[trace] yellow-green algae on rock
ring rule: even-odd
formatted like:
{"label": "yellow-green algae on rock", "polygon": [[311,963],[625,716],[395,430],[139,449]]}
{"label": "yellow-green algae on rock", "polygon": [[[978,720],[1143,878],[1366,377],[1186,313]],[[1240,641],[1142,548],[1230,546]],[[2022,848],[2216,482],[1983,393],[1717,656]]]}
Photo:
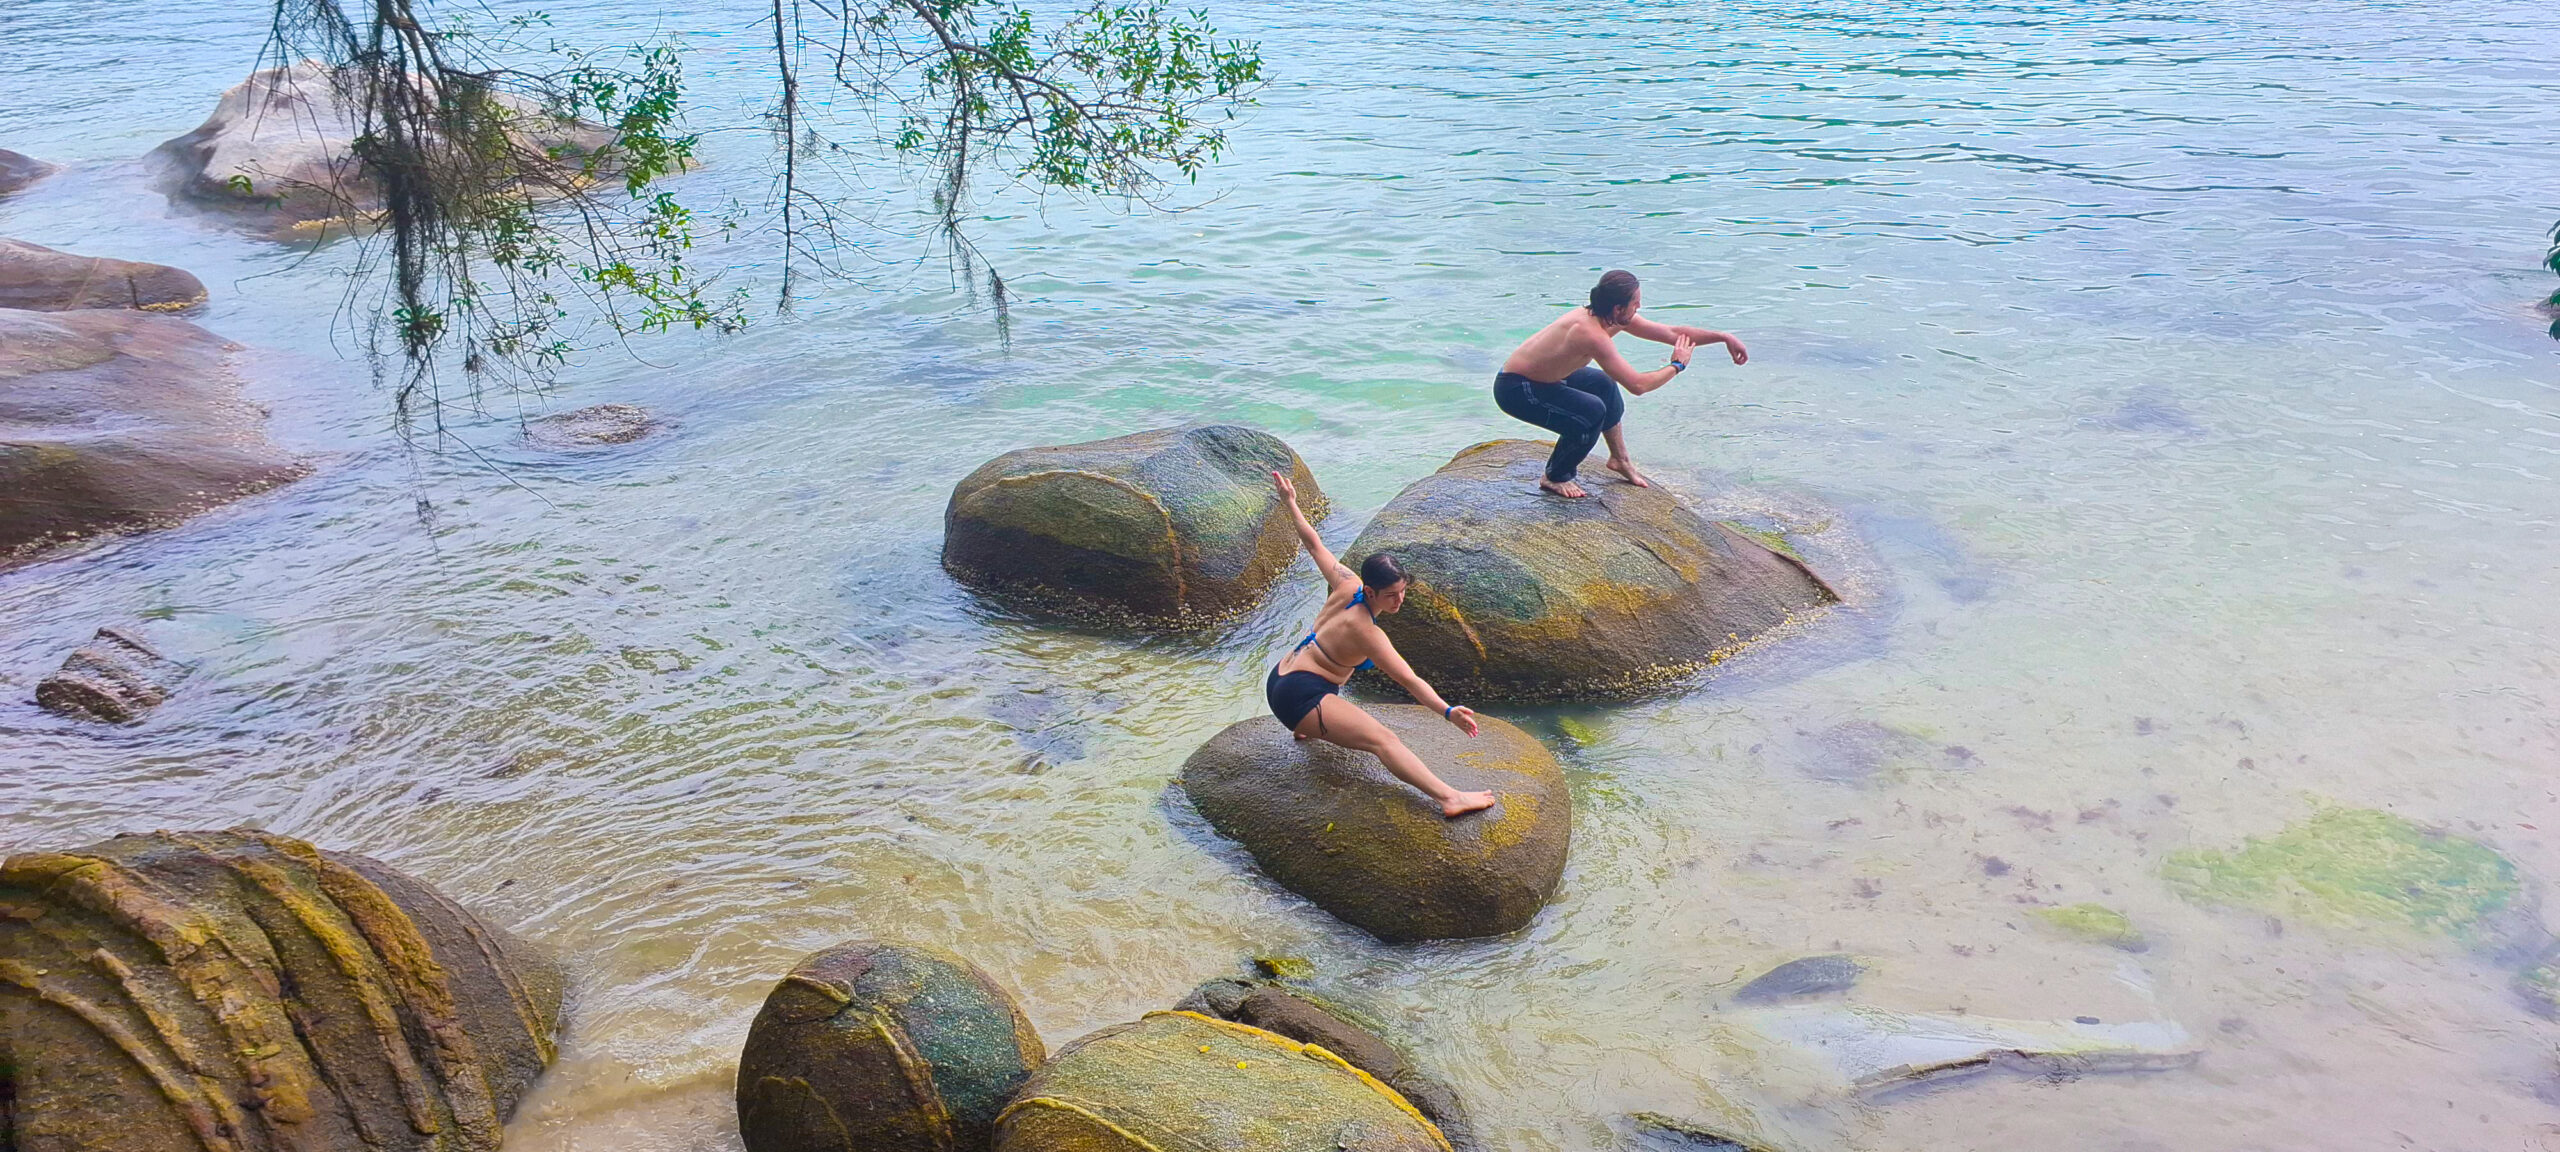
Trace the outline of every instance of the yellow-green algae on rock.
{"label": "yellow-green algae on rock", "polygon": [[1371,705],[1368,710],[1453,788],[1496,792],[1496,807],[1451,820],[1424,794],[1397,779],[1374,757],[1318,740],[1298,741],[1267,715],[1235,723],[1202,745],[1184,764],[1180,784],[1196,808],[1220,833],[1242,845],[1268,876],[1334,915],[1389,942],[1484,936],[1513,931],[1527,924],[1554,893],[1567,856],[1572,820],[1570,792],[1556,759],[1535,738],[1497,717],[1479,717],[1481,735],[1470,738],[1432,710],[1414,705]]}
{"label": "yellow-green algae on rock", "polygon": [[1395,1091],[1319,1046],[1302,1044],[1257,1028],[1186,1012],[1164,1012],[1095,1032],[1073,1043],[1035,1074],[997,1121],[995,1152],[1451,1152],[1445,1136]]}
{"label": "yellow-green algae on rock", "polygon": [[2123,913],[2101,904],[2086,902],[2067,906],[2042,908],[2034,911],[2033,916],[2056,931],[2076,938],[2133,952],[2145,951],[2148,946],[2147,940]]}
{"label": "yellow-green algae on rock", "polygon": [[2496,945],[2516,929],[2523,894],[2514,865],[2488,846],[2377,810],[2327,808],[2271,837],[2249,839],[2236,851],[2194,850],[2172,854],[2164,865],[2165,880],[2181,895],[2203,903],[2245,907],[2335,928],[2363,928],[2446,937],[2474,945]]}
{"label": "yellow-green algae on rock", "polygon": [[739,1129],[749,1152],[939,1152],[987,1147],[997,1114],[1045,1056],[1041,1041],[1008,993],[967,960],[935,947],[859,940],[809,955],[775,986],[751,1027],[737,1074]]}
{"label": "yellow-green algae on rock", "polygon": [[1270,481],[1272,471],[1289,474],[1309,517],[1322,518],[1327,502],[1307,467],[1283,441],[1257,429],[1224,424],[1155,430],[1086,443],[1020,449],[998,456],[959,482],[947,507],[943,566],[963,582],[1045,610],[1080,616],[1175,622],[1219,619],[1250,608],[1294,559],[1299,547],[1290,517]]}
{"label": "yellow-green algae on rock", "polygon": [[556,969],[419,882],[367,858],[317,850],[302,841],[246,830],[125,836],[68,852],[24,852],[0,864],[0,1074],[14,1106],[14,1152],[485,1152],[499,1147],[503,1121],[553,1056],[561,990]]}
{"label": "yellow-green algae on rock", "polygon": [[1472,446],[1389,501],[1346,552],[1350,564],[1381,551],[1393,556],[1414,581],[1403,609],[1379,620],[1406,660],[1445,697],[1531,700],[1612,697],[1638,693],[1686,678],[1798,615],[1835,601],[1807,567],[1732,528],[1699,517],[1668,490],[1597,480],[1585,499],[1565,500],[1536,489],[1549,444],[1506,439]]}

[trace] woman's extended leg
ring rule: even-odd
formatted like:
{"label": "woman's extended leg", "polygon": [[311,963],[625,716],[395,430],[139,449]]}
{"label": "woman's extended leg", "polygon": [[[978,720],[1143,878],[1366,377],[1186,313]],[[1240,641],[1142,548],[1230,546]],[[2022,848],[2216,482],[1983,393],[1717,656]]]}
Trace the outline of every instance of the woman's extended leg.
{"label": "woman's extended leg", "polygon": [[1296,734],[1302,738],[1313,737],[1377,757],[1392,774],[1440,803],[1445,816],[1453,817],[1491,807],[1496,802],[1492,792],[1459,792],[1440,779],[1389,729],[1356,705],[1338,696],[1327,696],[1302,720]]}

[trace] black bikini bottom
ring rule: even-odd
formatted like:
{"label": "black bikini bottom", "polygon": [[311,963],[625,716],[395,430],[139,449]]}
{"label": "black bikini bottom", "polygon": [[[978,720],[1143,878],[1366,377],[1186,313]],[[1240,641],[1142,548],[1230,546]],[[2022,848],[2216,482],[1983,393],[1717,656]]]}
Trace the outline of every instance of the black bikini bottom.
{"label": "black bikini bottom", "polygon": [[1341,686],[1313,672],[1302,670],[1281,674],[1276,664],[1266,679],[1266,699],[1275,717],[1293,733],[1306,716],[1318,707],[1324,697],[1338,693]]}

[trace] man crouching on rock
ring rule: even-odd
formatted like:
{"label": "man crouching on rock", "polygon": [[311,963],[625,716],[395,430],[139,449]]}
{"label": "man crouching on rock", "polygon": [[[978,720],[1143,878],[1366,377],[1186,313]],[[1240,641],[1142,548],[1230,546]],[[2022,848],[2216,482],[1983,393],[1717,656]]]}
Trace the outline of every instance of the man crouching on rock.
{"label": "man crouching on rock", "polygon": [[[1686,369],[1696,344],[1724,343],[1735,365],[1747,363],[1746,347],[1731,334],[1687,326],[1667,326],[1640,317],[1641,289],[1633,273],[1612,269],[1591,289],[1589,305],[1571,310],[1522,343],[1510,354],[1494,384],[1494,398],[1504,413],[1558,434],[1540,489],[1577,499],[1589,494],[1576,483],[1578,467],[1604,434],[1611,454],[1605,466],[1639,488],[1651,486],[1627,452],[1620,424],[1624,406],[1619,387],[1640,396],[1663,386]],[[1618,352],[1612,339],[1621,332],[1673,346],[1670,365],[1650,372],[1638,371]]]}

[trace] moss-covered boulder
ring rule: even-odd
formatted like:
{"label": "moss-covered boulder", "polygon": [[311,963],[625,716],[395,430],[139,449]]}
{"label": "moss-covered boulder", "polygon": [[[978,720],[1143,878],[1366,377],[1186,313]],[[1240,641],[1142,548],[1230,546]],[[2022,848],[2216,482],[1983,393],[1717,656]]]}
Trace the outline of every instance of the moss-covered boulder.
{"label": "moss-covered boulder", "polygon": [[1002,1152],[1450,1152],[1450,1145],[1434,1126],[1393,1090],[1320,1047],[1303,1044],[1260,1029],[1185,1012],[1168,1012],[1100,1030],[1070,1045],[1032,1077],[998,1120],[994,1149]]}
{"label": "moss-covered boulder", "polygon": [[1426,707],[1390,704],[1368,708],[1454,789],[1494,791],[1495,807],[1451,820],[1422,793],[1394,778],[1375,757],[1316,740],[1298,741],[1267,715],[1236,723],[1213,737],[1186,760],[1179,782],[1193,804],[1220,833],[1244,846],[1267,875],[1334,915],[1389,942],[1488,936],[1525,926],[1555,891],[1566,859],[1572,819],[1570,794],[1557,761],[1539,742],[1508,722],[1480,716],[1481,735],[1471,739]]}
{"label": "moss-covered boulder", "polygon": [[1275,493],[1270,473],[1289,474],[1311,519],[1324,515],[1326,501],[1306,466],[1286,444],[1267,433],[1233,424],[1153,430],[1094,442],[1010,451],[975,470],[957,486],[947,507],[943,566],[964,583],[1041,609],[1084,617],[1172,622],[1221,619],[1251,607],[1293,560],[1299,547],[1288,512]]}
{"label": "moss-covered boulder", "polygon": [[88,309],[129,309],[164,312],[186,310],[206,301],[206,288],[196,276],[172,266],[70,253],[19,240],[0,238],[0,308],[52,311]]}
{"label": "moss-covered boulder", "polygon": [[204,510],[300,477],[307,467],[263,437],[263,413],[243,400],[228,371],[231,344],[178,318],[122,310],[46,313],[0,309],[0,569],[88,537],[169,526]]}
{"label": "moss-covered boulder", "polygon": [[275,1149],[485,1152],[499,1147],[502,1126],[520,1096],[553,1057],[561,991],[557,969],[421,883],[375,861],[252,830],[127,836],[68,852],[24,852],[0,864],[0,1100],[13,1101],[16,1152],[147,1152]]}
{"label": "moss-covered boulder", "polygon": [[1380,511],[1345,554],[1350,564],[1378,551],[1391,554],[1414,580],[1404,608],[1379,620],[1403,656],[1446,697],[1552,699],[1626,696],[1680,681],[1800,614],[1835,600],[1803,563],[1721,523],[1703,520],[1666,489],[1600,482],[1586,499],[1564,500],[1536,489],[1549,445],[1508,439],[1468,447],[1435,473],[1409,486]]}
{"label": "moss-covered boulder", "polygon": [[2192,850],[2173,853],[2164,864],[2164,876],[2175,891],[2200,903],[2243,907],[2336,929],[2358,929],[2408,936],[2440,936],[2485,949],[2502,948],[2533,931],[2531,908],[2512,862],[2484,844],[2377,810],[2328,808],[2269,837],[2251,838],[2235,850]]}
{"label": "moss-covered boulder", "polygon": [[2102,904],[2086,902],[2072,905],[2035,909],[2033,916],[2049,929],[2065,936],[2130,952],[2145,952],[2149,946],[2147,939],[2124,914]]}
{"label": "moss-covered boulder", "polygon": [[1459,1152],[1475,1147],[1464,1108],[1454,1089],[1419,1066],[1403,1049],[1347,1008],[1309,992],[1285,988],[1270,979],[1219,978],[1205,982],[1173,1008],[1252,1026],[1297,1042],[1319,1046],[1387,1085],[1429,1119]]}
{"label": "moss-covered boulder", "polygon": [[773,990],[750,1029],[738,1072],[737,1099],[741,1135],[749,1152],[937,1152],[986,1148],[998,1113],[1045,1056],[1041,1042],[1009,994],[968,961],[942,950],[913,944],[856,941],[805,957]]}

